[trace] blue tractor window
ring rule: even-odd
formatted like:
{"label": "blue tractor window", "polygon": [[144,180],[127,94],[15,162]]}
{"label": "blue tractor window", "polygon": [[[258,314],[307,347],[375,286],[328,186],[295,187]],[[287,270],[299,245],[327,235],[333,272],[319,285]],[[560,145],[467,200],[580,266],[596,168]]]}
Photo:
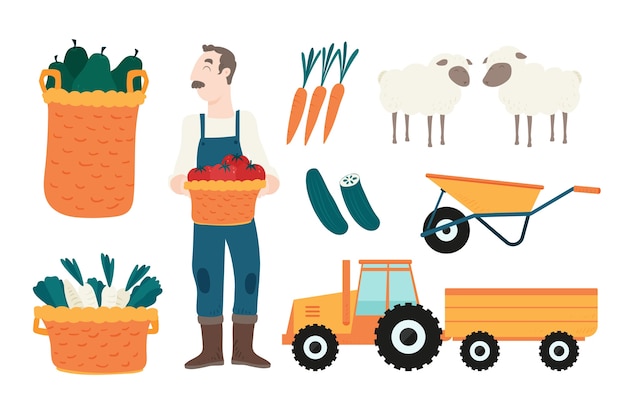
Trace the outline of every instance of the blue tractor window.
{"label": "blue tractor window", "polygon": [[398,304],[404,304],[406,303],[417,304],[413,282],[410,271],[392,271],[389,272],[389,306],[393,307]]}
{"label": "blue tractor window", "polygon": [[356,315],[383,315],[386,310],[386,297],[387,275],[387,271],[363,271],[360,282],[359,293],[356,309]]}

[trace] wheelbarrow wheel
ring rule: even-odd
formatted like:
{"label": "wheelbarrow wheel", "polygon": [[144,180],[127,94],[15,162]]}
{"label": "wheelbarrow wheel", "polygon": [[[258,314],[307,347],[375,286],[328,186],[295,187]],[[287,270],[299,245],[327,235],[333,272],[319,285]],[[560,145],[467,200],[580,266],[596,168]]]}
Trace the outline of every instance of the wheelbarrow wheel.
{"label": "wheelbarrow wheel", "polygon": [[[468,221],[464,221],[451,227],[443,229],[435,233],[425,236],[426,243],[434,250],[441,253],[452,253],[461,249],[466,243],[469,238],[470,230]],[[442,207],[429,214],[424,223],[423,231],[431,230],[444,225],[448,223],[466,217],[458,210],[451,207]]]}

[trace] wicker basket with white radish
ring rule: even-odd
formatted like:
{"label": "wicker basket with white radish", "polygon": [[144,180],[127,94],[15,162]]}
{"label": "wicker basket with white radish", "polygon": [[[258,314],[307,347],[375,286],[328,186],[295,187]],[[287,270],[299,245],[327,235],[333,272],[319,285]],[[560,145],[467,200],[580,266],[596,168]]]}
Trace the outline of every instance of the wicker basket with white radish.
{"label": "wicker basket with white radish", "polygon": [[[38,282],[33,291],[47,305],[34,307],[35,319],[33,329],[35,333],[49,336],[53,363],[59,370],[74,373],[97,374],[126,373],[142,371],[146,364],[146,350],[147,334],[158,333],[158,311],[154,308],[147,308],[155,303],[157,297],[162,291],[159,281],[154,277],[145,276],[151,267],[135,265],[125,286],[117,289],[112,285],[114,270],[114,260],[107,255],[101,253],[101,261],[106,282],[93,278],[84,280],[76,260],[62,259],[61,263],[78,285],[73,284],[68,278],[62,280],[55,276],[49,276]],[[45,327],[39,327],[42,320]]]}

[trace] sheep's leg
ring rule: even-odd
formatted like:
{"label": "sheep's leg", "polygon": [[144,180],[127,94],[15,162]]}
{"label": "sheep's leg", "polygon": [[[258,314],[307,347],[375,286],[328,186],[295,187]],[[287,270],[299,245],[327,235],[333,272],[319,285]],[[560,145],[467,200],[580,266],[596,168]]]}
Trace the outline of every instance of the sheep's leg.
{"label": "sheep's leg", "polygon": [[405,114],[405,141],[409,142],[409,115],[407,114]]}
{"label": "sheep's leg", "polygon": [[445,145],[444,136],[444,129],[445,115],[440,115],[441,136],[441,145]]}
{"label": "sheep's leg", "polygon": [[515,116],[515,145],[519,145],[519,114],[518,114],[516,115]]}
{"label": "sheep's leg", "polygon": [[393,138],[392,143],[395,144],[396,142],[396,126],[397,112],[393,112],[392,115],[392,126]]}
{"label": "sheep's leg", "polygon": [[532,122],[532,116],[527,116],[528,126],[528,145],[526,146],[530,147],[532,146],[531,141]]}
{"label": "sheep's leg", "polygon": [[550,115],[550,119],[551,133],[550,141],[553,142],[554,140],[554,128],[555,114],[551,114],[553,115]]}
{"label": "sheep's leg", "polygon": [[567,144],[567,122],[568,114],[564,112],[563,113],[563,143],[566,144]]}
{"label": "sheep's leg", "polygon": [[429,115],[427,118],[428,132],[428,147],[432,147],[431,137],[432,129],[432,115]]}

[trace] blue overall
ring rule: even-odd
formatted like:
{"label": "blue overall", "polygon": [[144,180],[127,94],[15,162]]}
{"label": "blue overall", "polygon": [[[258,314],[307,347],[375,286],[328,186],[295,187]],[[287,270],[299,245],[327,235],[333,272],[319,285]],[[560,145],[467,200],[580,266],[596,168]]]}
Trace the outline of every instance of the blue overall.
{"label": "blue overall", "polygon": [[[242,315],[256,315],[257,311],[259,273],[260,265],[258,239],[254,219],[249,224],[230,226],[194,225],[192,268],[197,288],[197,312],[199,317],[218,317],[223,315],[224,266],[225,260],[225,246],[228,245],[233,266],[235,284],[233,314]],[[240,142],[239,113],[237,110],[235,120],[235,136],[227,137],[205,137],[205,114],[200,114],[200,139],[197,155],[197,167],[218,164],[227,154],[242,154]]]}

